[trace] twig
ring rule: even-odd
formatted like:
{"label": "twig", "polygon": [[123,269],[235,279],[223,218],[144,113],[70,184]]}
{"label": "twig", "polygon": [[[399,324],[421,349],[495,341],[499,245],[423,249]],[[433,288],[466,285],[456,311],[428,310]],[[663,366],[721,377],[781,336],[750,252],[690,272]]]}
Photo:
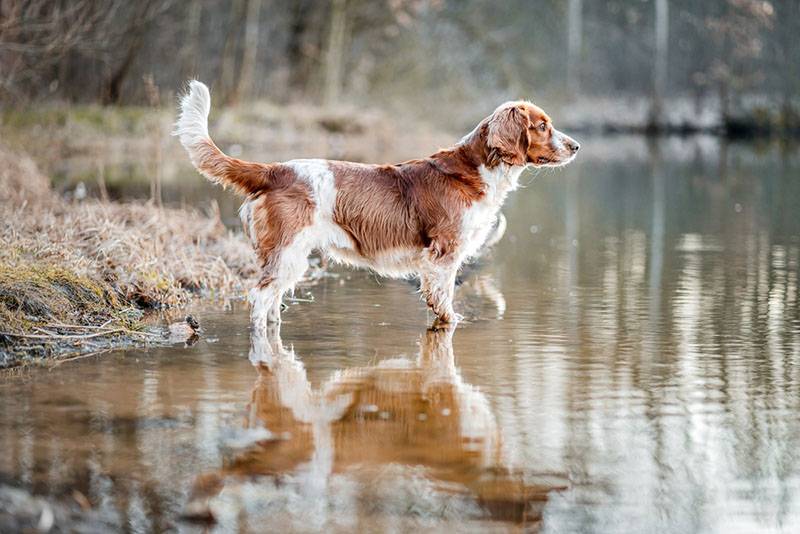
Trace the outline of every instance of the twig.
{"label": "twig", "polygon": [[47,366],[48,369],[52,369],[59,366],[64,363],[86,358],[99,355],[104,353],[113,351],[113,348],[103,348],[105,349],[96,350],[89,352],[81,354],[68,358],[55,360],[54,362]]}
{"label": "twig", "polygon": [[97,326],[89,325],[74,325],[59,323],[48,323],[46,326],[48,327],[63,328],[84,329],[99,330],[106,328],[114,319],[109,319],[101,325]]}
{"label": "twig", "polygon": [[19,334],[0,331],[0,335],[12,337],[36,339],[86,339],[108,335],[118,333],[126,333],[130,335],[139,335],[153,337],[163,337],[159,334],[144,332],[134,331],[123,328],[117,328],[88,334],[76,334],[68,335],[52,334],[48,335],[26,334]]}

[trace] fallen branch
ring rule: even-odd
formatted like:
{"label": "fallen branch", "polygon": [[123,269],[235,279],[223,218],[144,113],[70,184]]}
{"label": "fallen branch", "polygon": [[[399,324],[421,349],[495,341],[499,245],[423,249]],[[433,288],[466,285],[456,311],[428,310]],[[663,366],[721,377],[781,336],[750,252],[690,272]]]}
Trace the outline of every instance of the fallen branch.
{"label": "fallen branch", "polygon": [[53,334],[20,334],[0,331],[0,335],[19,338],[42,339],[86,339],[119,333],[125,333],[131,335],[137,335],[153,337],[164,337],[159,334],[129,330],[124,328],[117,328],[99,332],[95,332],[90,334],[76,334],[66,335],[51,333]]}
{"label": "fallen branch", "polygon": [[46,326],[56,328],[86,329],[89,330],[100,330],[105,328],[112,322],[112,318],[103,323],[103,324],[98,326],[88,325],[72,325],[68,324],[56,323],[52,322],[47,324]]}
{"label": "fallen branch", "polygon": [[64,363],[82,359],[102,354],[113,351],[113,348],[105,348],[81,354],[71,357],[63,359],[58,359],[53,362],[47,366],[48,369],[52,369],[59,366]]}

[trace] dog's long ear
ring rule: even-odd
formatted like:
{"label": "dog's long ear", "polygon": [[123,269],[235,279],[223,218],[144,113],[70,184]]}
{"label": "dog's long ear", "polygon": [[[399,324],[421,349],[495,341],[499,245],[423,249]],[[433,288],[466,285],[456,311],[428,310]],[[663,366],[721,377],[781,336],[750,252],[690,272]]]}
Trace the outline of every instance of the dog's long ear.
{"label": "dog's long ear", "polygon": [[495,111],[488,123],[487,139],[488,151],[488,166],[493,167],[502,162],[515,166],[525,165],[527,161],[527,153],[529,142],[527,129],[529,120],[526,113],[516,105]]}

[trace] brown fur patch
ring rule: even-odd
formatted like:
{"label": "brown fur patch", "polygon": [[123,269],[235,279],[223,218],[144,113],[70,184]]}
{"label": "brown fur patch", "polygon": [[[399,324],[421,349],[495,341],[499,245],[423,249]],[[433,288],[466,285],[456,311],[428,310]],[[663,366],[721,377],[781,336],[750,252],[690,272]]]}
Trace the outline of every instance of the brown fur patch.
{"label": "brown fur patch", "polygon": [[261,189],[261,194],[251,199],[253,203],[252,213],[254,234],[253,238],[256,243],[256,251],[264,269],[264,277],[259,285],[263,286],[269,283],[280,259],[280,251],[288,246],[299,232],[312,224],[315,206],[310,188],[305,182],[297,181],[293,170],[287,167],[276,165],[275,175],[276,179],[269,187]]}
{"label": "brown fur patch", "polygon": [[200,172],[209,177],[214,181],[223,185],[232,187],[241,193],[247,195],[257,194],[266,187],[273,185],[282,178],[282,173],[276,171],[279,165],[248,162],[225,155],[211,140],[207,139],[202,141],[193,147],[193,156],[195,165]]}
{"label": "brown fur patch", "polygon": [[426,159],[410,161],[394,165],[367,165],[345,162],[328,162],[334,175],[337,194],[333,219],[350,237],[358,253],[367,258],[374,258],[377,254],[395,249],[430,247],[436,256],[447,256],[455,249],[463,212],[470,204],[483,196],[483,183],[478,173],[477,166],[464,146],[441,151]]}
{"label": "brown fur patch", "polygon": [[530,141],[528,134],[528,127],[530,119],[525,109],[521,106],[509,106],[494,113],[487,123],[487,145],[490,151],[489,156],[490,161],[494,163],[504,162],[509,165],[518,166],[527,164],[527,152]]}

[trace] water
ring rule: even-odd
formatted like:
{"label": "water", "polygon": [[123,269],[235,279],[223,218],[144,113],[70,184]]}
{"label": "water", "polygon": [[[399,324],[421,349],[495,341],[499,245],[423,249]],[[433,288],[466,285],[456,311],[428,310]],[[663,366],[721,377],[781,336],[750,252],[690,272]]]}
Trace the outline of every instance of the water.
{"label": "water", "polygon": [[[572,167],[522,179],[529,186],[514,195],[504,210],[510,227],[495,251],[464,273],[456,307],[468,319],[454,331],[425,331],[431,319],[409,282],[380,280],[366,273],[338,270],[299,291],[278,336],[250,337],[245,306],[235,302],[232,310],[196,309],[207,334],[196,346],[118,352],[6,378],[0,384],[0,478],[45,494],[68,497],[75,488],[110,520],[133,531],[176,530],[422,531],[527,530],[550,532],[795,532],[800,528],[800,316],[798,286],[800,186],[797,151],[775,146],[721,145],[706,138],[648,144],[641,139],[583,140],[584,151]],[[197,523],[210,513],[216,524]]]}

